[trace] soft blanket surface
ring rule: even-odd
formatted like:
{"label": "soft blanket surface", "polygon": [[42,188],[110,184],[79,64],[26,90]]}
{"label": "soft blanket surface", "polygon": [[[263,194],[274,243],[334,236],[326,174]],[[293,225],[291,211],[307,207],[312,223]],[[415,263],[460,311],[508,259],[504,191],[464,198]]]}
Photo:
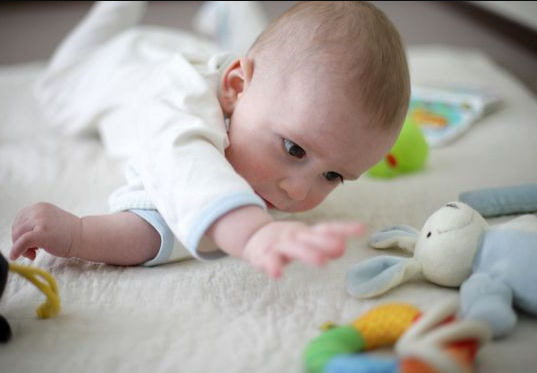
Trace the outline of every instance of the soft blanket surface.
{"label": "soft blanket surface", "polygon": [[[14,335],[10,343],[0,346],[0,371],[5,372],[223,372],[304,372],[301,355],[305,344],[319,333],[319,325],[329,320],[342,324],[348,323],[375,305],[393,301],[409,302],[425,310],[447,297],[457,297],[457,291],[418,281],[404,285],[376,299],[360,301],[349,296],[344,289],[344,274],[353,263],[382,253],[367,247],[365,238],[350,241],[346,255],[320,270],[294,263],[286,269],[283,279],[274,281],[232,257],[207,264],[192,260],[154,268],[133,267],[125,268],[54,258],[41,251],[34,264],[49,270],[57,279],[62,299],[62,312],[56,319],[38,320],[33,311],[44,298],[31,284],[11,274],[0,307],[0,311],[10,322]],[[388,225],[403,223],[420,228],[428,216],[444,203],[457,199],[461,192],[475,189],[537,183],[537,99],[507,73],[478,52],[434,47],[423,47],[409,52],[412,79],[415,84],[448,83],[486,87],[500,93],[504,99],[504,107],[475,124],[469,132],[448,146],[432,149],[425,171],[388,180],[363,177],[355,183],[346,183],[315,210],[295,216],[309,222],[325,219],[358,219],[367,223],[370,232]],[[35,202],[47,200],[79,215],[106,213],[108,194],[123,182],[121,162],[106,158],[98,138],[62,138],[45,126],[31,98],[31,84],[44,65],[40,63],[0,67],[0,250],[7,256],[11,243],[11,223],[17,211]],[[515,332],[505,339],[487,344],[477,355],[476,372],[533,372],[537,359],[537,320],[521,314]],[[494,224],[509,217],[488,220]]]}

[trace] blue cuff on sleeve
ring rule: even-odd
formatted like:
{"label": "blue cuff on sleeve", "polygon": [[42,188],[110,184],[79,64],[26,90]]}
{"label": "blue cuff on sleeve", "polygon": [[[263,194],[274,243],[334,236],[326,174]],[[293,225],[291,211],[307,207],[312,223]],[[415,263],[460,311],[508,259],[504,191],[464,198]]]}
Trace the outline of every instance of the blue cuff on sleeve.
{"label": "blue cuff on sleeve", "polygon": [[159,234],[161,239],[161,245],[157,254],[154,258],[143,263],[144,266],[154,266],[164,264],[168,262],[173,251],[174,245],[174,237],[173,233],[169,228],[158,211],[154,210],[138,209],[129,210],[136,214],[152,225]]}
{"label": "blue cuff on sleeve", "polygon": [[227,196],[219,200],[212,203],[199,214],[199,219],[193,225],[193,229],[186,239],[185,245],[192,253],[195,258],[202,260],[211,260],[219,258],[223,256],[223,252],[219,251],[205,252],[198,251],[198,247],[201,240],[208,228],[219,218],[225,214],[239,207],[250,205],[256,205],[266,210],[266,206],[264,202],[260,197],[253,193],[240,193]]}

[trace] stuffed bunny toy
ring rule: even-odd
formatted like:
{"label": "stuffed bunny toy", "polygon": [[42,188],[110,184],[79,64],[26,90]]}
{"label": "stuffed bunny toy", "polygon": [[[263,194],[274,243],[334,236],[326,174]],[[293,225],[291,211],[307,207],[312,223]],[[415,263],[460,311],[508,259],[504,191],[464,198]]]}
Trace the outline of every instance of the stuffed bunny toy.
{"label": "stuffed bunny toy", "polygon": [[408,226],[392,226],[373,234],[369,244],[377,249],[402,248],[414,253],[412,259],[392,256],[379,256],[359,263],[350,268],[346,277],[346,287],[350,294],[358,298],[367,298],[379,295],[398,285],[407,281],[420,274],[426,279],[436,284],[449,287],[460,287],[462,317],[489,322],[494,337],[504,336],[514,328],[517,318],[512,305],[537,317],[537,217],[533,215],[523,215],[500,225],[490,226],[480,214],[465,203],[450,201],[430,216],[420,231]]}

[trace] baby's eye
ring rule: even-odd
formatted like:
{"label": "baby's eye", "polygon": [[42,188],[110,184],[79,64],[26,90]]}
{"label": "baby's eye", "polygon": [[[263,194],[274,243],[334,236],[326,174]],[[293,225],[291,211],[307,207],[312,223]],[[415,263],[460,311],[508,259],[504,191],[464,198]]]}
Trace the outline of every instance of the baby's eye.
{"label": "baby's eye", "polygon": [[343,176],[336,172],[331,171],[323,173],[324,177],[329,181],[334,181],[339,179],[340,182],[343,183]]}
{"label": "baby's eye", "polygon": [[288,154],[292,156],[300,159],[304,157],[306,154],[305,150],[303,150],[300,146],[296,144],[292,141],[284,138],[283,140],[283,144],[285,149]]}

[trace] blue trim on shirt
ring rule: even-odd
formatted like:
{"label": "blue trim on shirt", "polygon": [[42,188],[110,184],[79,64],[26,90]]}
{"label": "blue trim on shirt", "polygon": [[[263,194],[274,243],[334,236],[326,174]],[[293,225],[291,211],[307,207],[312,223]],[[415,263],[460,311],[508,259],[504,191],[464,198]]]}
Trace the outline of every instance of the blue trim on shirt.
{"label": "blue trim on shirt", "polygon": [[208,229],[216,220],[225,214],[237,208],[248,205],[255,205],[261,207],[266,211],[267,207],[263,200],[255,194],[251,193],[239,193],[237,194],[229,195],[212,203],[199,214],[200,218],[194,222],[192,232],[186,237],[186,246],[195,258],[206,261],[220,258],[225,255],[222,251],[202,252],[197,251],[198,245]]}
{"label": "blue trim on shirt", "polygon": [[136,214],[152,225],[159,234],[161,239],[161,244],[157,255],[153,258],[143,263],[144,266],[154,266],[167,263],[173,251],[174,243],[174,235],[158,211],[154,210],[138,209],[129,210]]}

